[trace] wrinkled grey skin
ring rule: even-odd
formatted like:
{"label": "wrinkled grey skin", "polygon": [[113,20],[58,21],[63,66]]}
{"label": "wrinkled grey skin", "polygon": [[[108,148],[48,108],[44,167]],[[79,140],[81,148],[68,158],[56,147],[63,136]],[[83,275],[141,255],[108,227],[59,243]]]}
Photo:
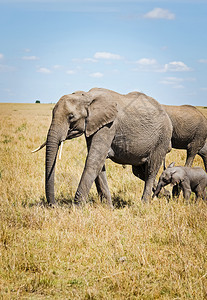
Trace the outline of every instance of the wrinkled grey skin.
{"label": "wrinkled grey skin", "polygon": [[172,131],[172,126],[168,116],[162,107],[156,100],[141,93],[133,92],[126,95],[122,95],[109,90],[99,88],[95,88],[87,92],[78,91],[72,94],[63,96],[54,107],[51,125],[48,132],[46,144],[46,196],[48,203],[53,205],[55,203],[54,192],[54,180],[55,166],[58,149],[61,141],[74,138],[79,136],[85,134],[88,149],[88,153],[85,165],[80,182],[75,195],[75,203],[80,204],[85,202],[90,189],[94,180],[100,197],[105,197],[110,207],[112,205],[111,196],[108,188],[105,169],[105,159],[109,158],[115,162],[121,164],[127,164],[132,165],[133,172],[136,176],[145,181],[145,185],[142,198],[145,202],[151,197],[152,187],[157,173],[166,154],[171,139]]}
{"label": "wrinkled grey skin", "polygon": [[166,111],[170,118],[173,126],[172,143],[172,148],[181,149],[187,149],[187,156],[185,166],[191,167],[196,154],[200,155],[203,160],[206,172],[207,172],[207,120],[205,117],[196,107],[189,105],[174,106],[162,105]]}
{"label": "wrinkled grey skin", "polygon": [[198,155],[200,155],[203,160],[206,172],[207,172],[207,139],[203,147],[198,151]]}
{"label": "wrinkled grey skin", "polygon": [[175,166],[175,163],[171,163],[166,170],[164,170],[159,179],[159,181],[156,189],[153,195],[154,198],[154,196],[158,196],[160,192],[163,187],[169,184],[173,184],[175,188],[174,190],[173,188],[173,197],[178,196],[179,196],[180,190],[184,191],[183,192],[183,195],[186,200],[189,200],[191,193],[191,191],[195,193],[196,194],[196,198],[201,198],[206,201],[207,174],[202,168],[198,167],[190,168],[192,167]]}

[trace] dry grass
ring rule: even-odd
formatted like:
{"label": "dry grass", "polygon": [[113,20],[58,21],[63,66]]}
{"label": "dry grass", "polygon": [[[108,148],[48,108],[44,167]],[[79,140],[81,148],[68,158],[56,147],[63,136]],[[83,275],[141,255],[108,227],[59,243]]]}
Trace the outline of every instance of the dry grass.
{"label": "dry grass", "polygon": [[[89,202],[84,209],[74,209],[69,204],[73,197],[83,169],[86,154],[84,138],[80,138],[64,144],[62,160],[57,162],[56,177],[56,194],[60,205],[55,209],[47,209],[38,205],[44,198],[44,150],[32,155],[30,151],[44,142],[50,122],[52,105],[36,104],[0,104],[0,295],[1,299],[207,299],[207,207],[203,201],[187,204],[181,199],[176,202],[172,200],[168,203],[163,199],[155,199],[152,204],[143,205],[140,200],[143,187],[143,183],[132,175],[130,166],[125,169],[107,160],[107,175],[114,203],[117,207],[114,211],[110,211],[99,203],[94,186],[89,198],[96,203]],[[178,164],[184,164],[186,152],[173,150],[167,157],[167,164],[174,160]],[[198,156],[193,164],[203,166],[201,160]],[[202,109],[206,115],[207,110]]]}

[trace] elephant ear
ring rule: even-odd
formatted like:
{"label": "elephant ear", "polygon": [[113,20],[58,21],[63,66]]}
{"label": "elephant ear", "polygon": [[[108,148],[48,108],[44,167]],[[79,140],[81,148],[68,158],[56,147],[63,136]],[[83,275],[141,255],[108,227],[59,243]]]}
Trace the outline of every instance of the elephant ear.
{"label": "elephant ear", "polygon": [[88,108],[88,114],[86,126],[86,136],[88,137],[93,134],[105,125],[110,123],[114,121],[117,115],[118,111],[117,107],[117,103],[113,101],[113,99],[104,97],[102,96],[98,96],[98,97],[94,99],[91,103]]}

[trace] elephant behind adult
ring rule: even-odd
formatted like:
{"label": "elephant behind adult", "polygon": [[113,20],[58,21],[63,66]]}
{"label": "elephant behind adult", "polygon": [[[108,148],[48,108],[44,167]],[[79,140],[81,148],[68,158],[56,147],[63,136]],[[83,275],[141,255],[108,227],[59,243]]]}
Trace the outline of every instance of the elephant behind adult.
{"label": "elephant behind adult", "polygon": [[155,100],[141,93],[133,92],[126,95],[122,95],[106,89],[95,88],[87,92],[78,91],[72,94],[61,97],[53,109],[53,115],[51,125],[48,132],[46,144],[46,168],[45,179],[46,197],[49,204],[55,204],[54,191],[54,180],[55,166],[58,149],[61,142],[67,139],[71,139],[79,136],[85,134],[88,149],[88,153],[81,179],[75,195],[75,203],[78,204],[85,201],[93,182],[95,181],[99,195],[106,198],[110,206],[112,206],[111,197],[107,183],[105,169],[105,160],[107,157],[119,164],[127,164],[132,165],[133,173],[146,182],[142,198],[145,202],[151,197],[152,189],[155,178],[168,149],[172,133],[172,126],[169,118],[162,106]]}
{"label": "elephant behind adult", "polygon": [[207,139],[204,145],[198,152],[198,154],[203,160],[206,172],[207,172]]}
{"label": "elephant behind adult", "polygon": [[192,164],[196,154],[200,155],[203,160],[206,172],[207,172],[207,120],[203,114],[195,107],[190,105],[173,106],[167,105],[162,105],[165,110],[169,116],[171,120],[173,128],[173,131],[171,143],[173,148],[180,149],[187,149],[187,156],[186,160],[185,165],[189,167],[193,165]]}

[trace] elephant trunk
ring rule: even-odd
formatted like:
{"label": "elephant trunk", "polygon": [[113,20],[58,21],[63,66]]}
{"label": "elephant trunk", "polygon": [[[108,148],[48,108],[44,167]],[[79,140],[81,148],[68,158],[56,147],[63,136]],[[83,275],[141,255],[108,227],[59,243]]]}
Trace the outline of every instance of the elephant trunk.
{"label": "elephant trunk", "polygon": [[163,187],[162,182],[159,182],[155,191],[154,190],[153,198],[156,196],[158,196],[162,188]]}
{"label": "elephant trunk", "polygon": [[51,127],[48,133],[46,145],[46,150],[45,169],[45,186],[46,198],[49,205],[51,205],[55,204],[54,188],[54,184],[55,168],[56,160],[60,142],[60,138],[58,138],[58,136],[57,131],[54,131]]}

